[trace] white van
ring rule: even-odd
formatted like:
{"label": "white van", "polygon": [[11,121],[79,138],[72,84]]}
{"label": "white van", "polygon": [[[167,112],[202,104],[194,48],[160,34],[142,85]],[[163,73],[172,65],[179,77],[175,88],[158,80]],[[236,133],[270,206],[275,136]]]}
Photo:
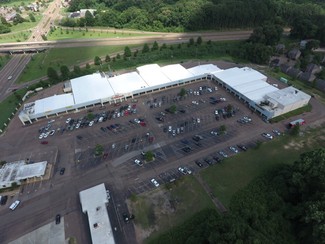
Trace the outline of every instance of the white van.
{"label": "white van", "polygon": [[20,203],[19,199],[18,201],[17,199],[15,202],[10,205],[9,209],[11,209],[13,211],[17,208]]}

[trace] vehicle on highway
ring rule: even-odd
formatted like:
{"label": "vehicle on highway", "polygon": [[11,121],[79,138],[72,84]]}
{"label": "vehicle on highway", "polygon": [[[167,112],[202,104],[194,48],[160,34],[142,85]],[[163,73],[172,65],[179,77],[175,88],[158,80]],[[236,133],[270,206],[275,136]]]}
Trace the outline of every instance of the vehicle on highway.
{"label": "vehicle on highway", "polygon": [[262,133],[262,136],[270,140],[274,139],[273,138],[273,136],[268,133]]}
{"label": "vehicle on highway", "polygon": [[239,152],[237,148],[234,146],[230,146],[229,148],[232,152],[237,153]]}
{"label": "vehicle on highway", "polygon": [[152,180],[151,178],[151,182],[155,187],[159,187],[159,183],[153,178]]}
{"label": "vehicle on highway", "polygon": [[60,175],[64,175],[65,171],[65,168],[61,168],[60,171]]}
{"label": "vehicle on highway", "polygon": [[141,160],[137,159],[135,159],[134,162],[136,164],[139,166],[143,166],[143,162],[142,164]]}
{"label": "vehicle on highway", "polygon": [[60,224],[61,219],[61,215],[59,214],[57,214],[55,219],[55,223],[58,224]]}
{"label": "vehicle on highway", "polygon": [[12,203],[9,207],[9,209],[11,209],[13,211],[17,208],[20,203],[19,199],[18,201],[17,199],[16,201]]}

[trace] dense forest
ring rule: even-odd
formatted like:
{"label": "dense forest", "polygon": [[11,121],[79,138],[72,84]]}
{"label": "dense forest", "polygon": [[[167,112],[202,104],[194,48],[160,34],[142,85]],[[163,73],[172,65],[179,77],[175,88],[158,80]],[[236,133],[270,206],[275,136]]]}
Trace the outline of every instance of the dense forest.
{"label": "dense forest", "polygon": [[94,17],[91,14],[79,20],[64,19],[62,23],[65,25],[88,26],[107,26],[121,28],[132,28],[145,30],[162,31],[186,31],[219,29],[253,27],[258,26],[266,22],[277,23],[281,23],[287,25],[292,25],[298,20],[311,19],[313,23],[319,23],[319,18],[323,13],[324,1],[291,0],[203,0],[126,0],[122,1],[114,0],[72,0],[68,11],[73,12],[82,9],[92,8],[97,10]]}
{"label": "dense forest", "polygon": [[174,228],[150,242],[151,244],[162,243],[191,243],[195,244],[206,243],[309,243],[307,244],[325,243],[325,149],[320,149],[302,154],[300,160],[296,162],[293,166],[283,166],[257,179],[241,191],[236,194],[231,201],[229,212],[221,217],[215,210],[208,209],[198,213],[182,225]]}

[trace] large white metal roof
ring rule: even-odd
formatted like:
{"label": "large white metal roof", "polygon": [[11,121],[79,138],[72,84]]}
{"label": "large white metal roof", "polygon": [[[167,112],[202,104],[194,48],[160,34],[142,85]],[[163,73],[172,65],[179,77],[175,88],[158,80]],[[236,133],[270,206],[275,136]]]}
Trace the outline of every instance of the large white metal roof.
{"label": "large white metal roof", "polygon": [[256,102],[263,100],[264,95],[270,92],[273,92],[279,90],[273,86],[266,82],[267,78],[266,76],[255,70],[247,67],[241,68],[235,67],[229,69],[218,72],[213,73],[214,76],[230,87],[249,99]]}
{"label": "large white metal roof", "polygon": [[26,164],[24,159],[20,161],[12,162],[11,163],[7,163],[0,168],[0,185],[5,185],[9,183],[16,182],[26,179],[36,177],[40,177],[44,175],[46,170],[47,162],[47,161],[40,162],[31,164]]}
{"label": "large white metal roof", "polygon": [[220,71],[222,70],[215,65],[213,64],[202,64],[204,65],[200,65],[187,69],[193,76],[199,76],[201,75],[215,73]]}
{"label": "large white metal roof", "polygon": [[106,205],[108,202],[105,186],[103,182],[102,184],[89,188],[80,192],[79,193],[80,200],[83,212],[88,214],[88,218],[90,231],[93,244],[115,244],[115,242],[108,214]]}
{"label": "large white metal roof", "polygon": [[171,81],[162,71],[159,65],[157,64],[149,64],[147,65],[141,66],[137,68],[138,73],[147,84],[152,87],[159,86],[163,84],[169,83]]}
{"label": "large white metal roof", "polygon": [[109,78],[108,80],[116,95],[117,94],[125,94],[148,87],[150,86],[142,79],[142,77],[136,72],[131,72]]}
{"label": "large white metal roof", "polygon": [[105,74],[101,75],[100,73],[95,73],[93,74],[84,76],[77,78],[71,80],[71,84],[72,90],[74,96],[75,104],[81,104],[88,103],[94,101],[98,101],[101,99],[108,98],[115,95],[109,83],[107,78]]}
{"label": "large white metal roof", "polygon": [[35,101],[34,108],[34,113],[37,114],[41,114],[51,112],[51,111],[55,111],[57,109],[66,108],[70,107],[74,105],[74,102],[73,95],[70,93],[66,94],[56,95],[38,100]]}
{"label": "large white metal roof", "polygon": [[171,64],[173,65],[169,65],[162,67],[161,66],[161,71],[172,81],[177,81],[190,78],[193,77],[193,74],[192,74],[185,68],[179,64]]}
{"label": "large white metal roof", "polygon": [[309,100],[311,97],[311,96],[291,86],[280,90],[278,90],[274,91],[265,95],[268,97],[283,105],[284,106],[290,105],[295,103],[299,101]]}

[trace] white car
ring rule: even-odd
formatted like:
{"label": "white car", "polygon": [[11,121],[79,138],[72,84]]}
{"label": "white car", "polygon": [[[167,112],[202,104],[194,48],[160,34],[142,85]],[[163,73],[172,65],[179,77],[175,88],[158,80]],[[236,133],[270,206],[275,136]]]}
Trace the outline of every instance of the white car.
{"label": "white car", "polygon": [[262,136],[270,140],[274,139],[273,138],[273,136],[268,133],[262,133]]}
{"label": "white car", "polygon": [[103,122],[103,119],[105,118],[101,117],[98,119],[98,122]]}
{"label": "white car", "polygon": [[154,184],[155,187],[159,187],[159,183],[153,178],[152,180],[151,178],[151,183]]}
{"label": "white car", "polygon": [[189,168],[185,167],[183,168],[187,174],[192,174],[192,172]]}
{"label": "white car", "polygon": [[216,131],[211,131],[210,134],[216,136],[218,135],[218,132]]}
{"label": "white car", "polygon": [[186,173],[185,169],[183,167],[179,167],[178,170],[180,172],[185,175]]}
{"label": "white car", "polygon": [[197,123],[200,123],[200,118],[197,118]]}
{"label": "white car", "polygon": [[215,115],[218,115],[218,110],[215,110]]}
{"label": "white car", "polygon": [[239,152],[238,149],[233,146],[230,146],[229,149],[235,153],[238,153]]}
{"label": "white car", "polygon": [[169,126],[168,129],[169,132],[172,132],[172,126]]}
{"label": "white car", "polygon": [[220,101],[226,101],[226,98],[222,97],[221,96]]}
{"label": "white car", "polygon": [[71,118],[67,118],[69,119],[66,119],[66,123],[68,124],[70,122]]}
{"label": "white car", "polygon": [[55,132],[55,130],[51,130],[49,134],[51,136],[53,136]]}
{"label": "white car", "polygon": [[47,138],[50,132],[46,132],[45,134],[44,132],[43,138]]}
{"label": "white car", "polygon": [[46,133],[41,133],[39,137],[39,139],[43,139],[44,138],[44,134]]}
{"label": "white car", "polygon": [[75,128],[77,129],[81,127],[79,126],[82,124],[78,123],[77,123]]}
{"label": "white car", "polygon": [[143,166],[143,163],[140,161],[142,160],[136,159],[135,158],[134,163],[140,166]]}
{"label": "white car", "polygon": [[90,128],[92,125],[93,127],[94,121],[90,121],[89,124]]}
{"label": "white car", "polygon": [[12,76],[10,76],[9,75],[8,80],[11,80],[12,78]]}

